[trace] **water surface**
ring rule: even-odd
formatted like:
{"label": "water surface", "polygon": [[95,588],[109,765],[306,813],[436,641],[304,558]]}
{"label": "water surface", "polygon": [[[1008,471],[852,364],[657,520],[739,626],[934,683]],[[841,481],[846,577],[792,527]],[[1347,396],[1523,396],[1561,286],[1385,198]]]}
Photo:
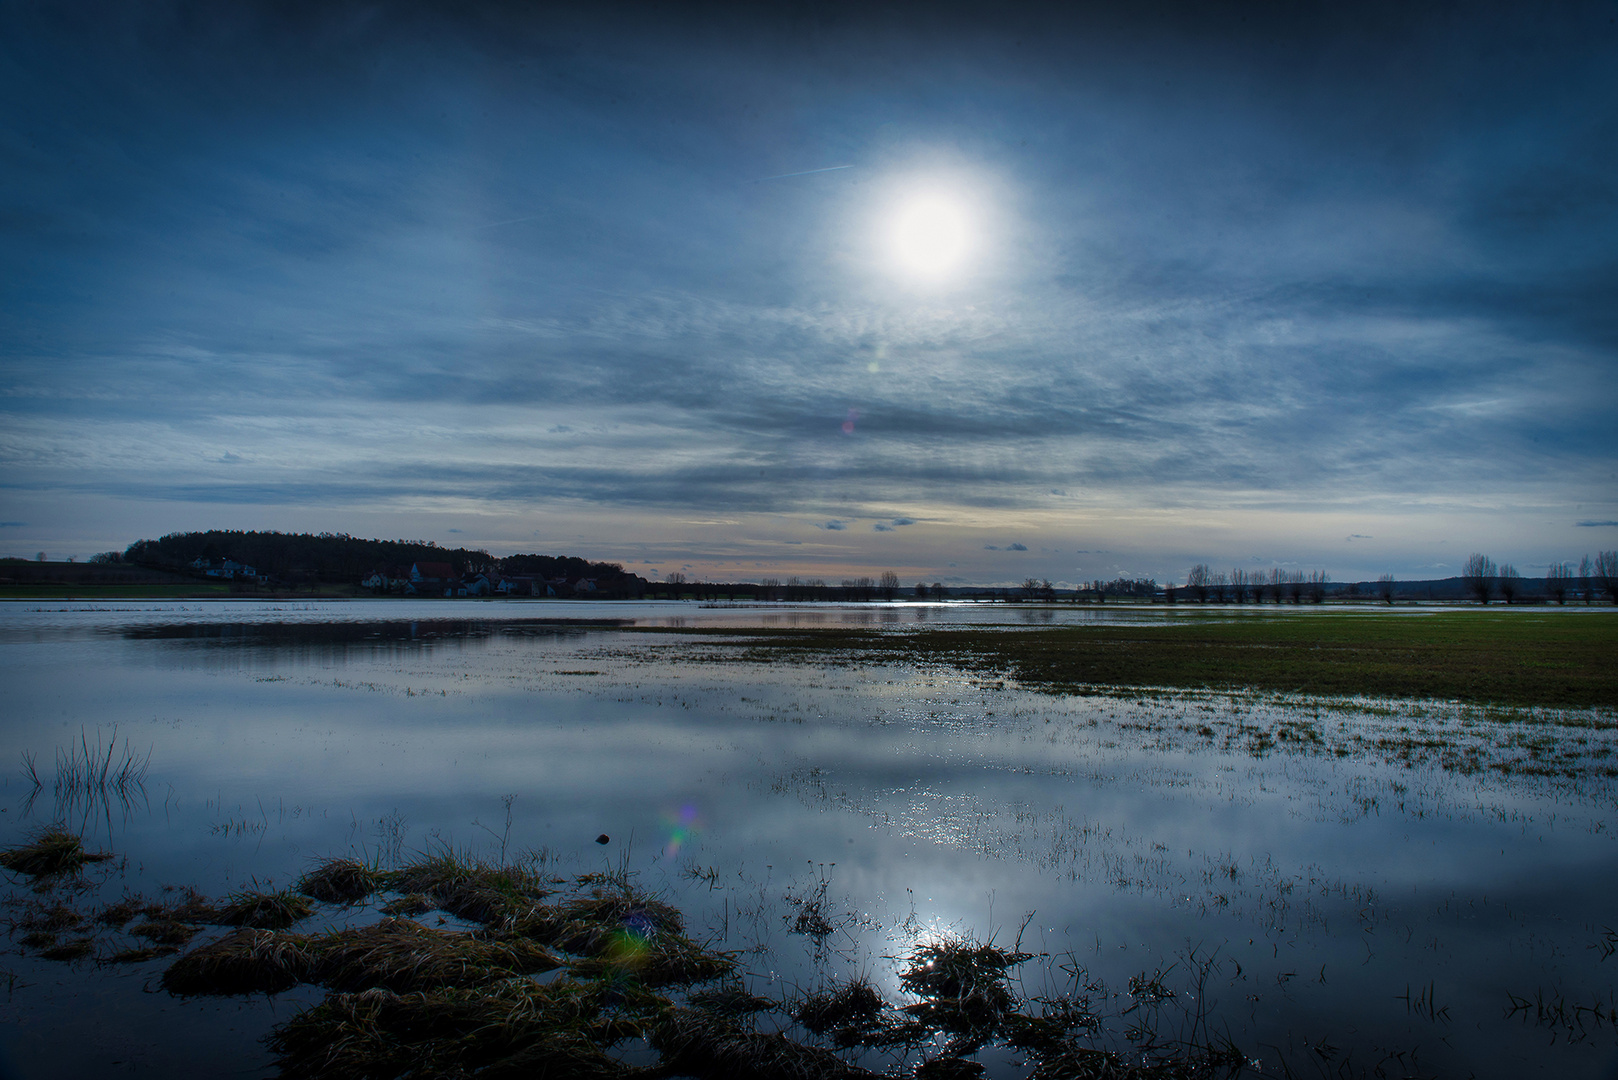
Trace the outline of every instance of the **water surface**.
{"label": "water surface", "polygon": [[[8,686],[0,721],[0,841],[60,817],[118,855],[105,887],[154,893],[192,883],[208,893],[288,884],[315,859],[350,852],[385,863],[444,843],[494,856],[538,848],[567,869],[627,865],[686,909],[694,932],[741,950],[757,987],[777,995],[862,971],[901,1003],[892,959],[933,932],[965,932],[1049,955],[1022,971],[1030,993],[1101,985],[1127,1010],[1129,978],[1163,971],[1180,996],[1157,1017],[1169,1034],[1204,969],[1202,1008],[1265,1069],[1369,1072],[1380,1063],[1418,1075],[1613,1076],[1618,1037],[1590,1008],[1611,1007],[1617,959],[1605,960],[1617,885],[1611,715],[1556,712],[1496,717],[1485,710],[1187,693],[1053,698],[967,672],[902,666],[738,662],[697,634],[644,634],[647,627],[1004,625],[1142,618],[1123,609],[1021,609],[999,605],[728,605],[420,602],[326,604],[25,604],[0,609],[0,650]],[[186,1002],[151,992],[160,963],[132,970],[54,964],[14,953],[2,965],[18,976],[5,1008],[4,1050],[18,1077],[191,1072],[274,1073],[257,1038],[313,992],[266,1001]],[[128,800],[64,800],[32,789],[20,766],[29,753],[45,774],[60,747],[113,730],[152,762],[143,789]],[[1555,777],[1523,771],[1527,729],[1577,751]],[[1444,768],[1436,751],[1392,752],[1412,730],[1472,748],[1476,769]],[[792,933],[796,900],[821,897],[838,930],[820,939]],[[1014,1054],[985,1054],[994,1076],[1025,1075]],[[1186,609],[1156,609],[1145,618],[1172,622]]]}

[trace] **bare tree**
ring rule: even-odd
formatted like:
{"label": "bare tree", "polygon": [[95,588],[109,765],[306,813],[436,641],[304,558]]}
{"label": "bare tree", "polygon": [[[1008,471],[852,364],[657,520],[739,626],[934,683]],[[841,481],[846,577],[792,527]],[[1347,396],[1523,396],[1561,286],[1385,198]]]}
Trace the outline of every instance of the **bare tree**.
{"label": "bare tree", "polygon": [[1392,606],[1395,592],[1395,576],[1391,573],[1384,573],[1378,577],[1378,592],[1383,601]]}
{"label": "bare tree", "polygon": [[1312,603],[1317,604],[1322,603],[1325,595],[1325,587],[1330,581],[1330,575],[1323,571],[1311,571],[1308,578],[1308,591]]}
{"label": "bare tree", "polygon": [[1288,598],[1292,604],[1297,605],[1301,603],[1306,580],[1302,570],[1286,572],[1285,585]]}
{"label": "bare tree", "polygon": [[1506,563],[1498,567],[1497,586],[1505,601],[1508,605],[1512,604],[1520,589],[1522,579],[1520,574],[1512,564]]}
{"label": "bare tree", "polygon": [[935,599],[945,599],[945,591],[942,582],[936,581],[931,585],[932,594]]}
{"label": "bare tree", "polygon": [[1247,572],[1239,567],[1232,570],[1230,580],[1234,599],[1237,604],[1246,603],[1248,592],[1249,578]]}
{"label": "bare tree", "polygon": [[1472,553],[1463,566],[1461,575],[1467,591],[1477,598],[1479,602],[1486,605],[1491,597],[1497,572],[1496,566],[1490,558],[1480,553]]}
{"label": "bare tree", "polygon": [[1593,566],[1587,553],[1581,560],[1578,572],[1579,589],[1586,604],[1589,605],[1591,601],[1591,581],[1593,573]]}
{"label": "bare tree", "polygon": [[1599,551],[1594,566],[1595,572],[1594,577],[1611,602],[1618,605],[1618,550]]}
{"label": "bare tree", "polygon": [[1548,567],[1546,577],[1546,585],[1548,593],[1554,598],[1559,605],[1565,605],[1565,599],[1573,578],[1573,570],[1569,563],[1561,562]]}
{"label": "bare tree", "polygon": [[1214,577],[1212,569],[1206,564],[1199,563],[1190,568],[1187,577],[1187,586],[1199,602],[1205,603]]}

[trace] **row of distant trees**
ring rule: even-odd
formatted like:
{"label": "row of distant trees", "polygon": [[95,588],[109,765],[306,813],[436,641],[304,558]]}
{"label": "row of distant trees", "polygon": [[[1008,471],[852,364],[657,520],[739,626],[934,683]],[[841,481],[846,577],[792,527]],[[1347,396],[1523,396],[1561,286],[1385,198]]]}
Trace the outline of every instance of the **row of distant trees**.
{"label": "row of distant trees", "polygon": [[[790,601],[837,600],[853,600],[868,601],[880,598],[890,601],[896,599],[905,591],[898,573],[885,570],[878,578],[865,577],[844,579],[839,583],[829,583],[823,579],[793,576],[784,580],[772,577],[763,578],[759,583],[757,596],[761,599]],[[924,582],[918,582],[913,590],[916,597],[939,596],[944,595],[944,586],[938,581],[929,586]],[[669,577],[670,581],[684,576],[675,574]]]}
{"label": "row of distant trees", "polygon": [[[1544,581],[1545,592],[1559,604],[1565,604],[1568,594],[1577,592],[1588,605],[1596,594],[1605,594],[1612,603],[1618,604],[1618,550],[1599,551],[1594,560],[1585,554],[1576,569],[1570,562],[1555,563],[1548,568]],[[1488,555],[1473,552],[1464,565],[1461,576],[1468,593],[1485,605],[1497,595],[1510,605],[1524,593],[1524,578],[1511,563],[1496,564]]]}
{"label": "row of distant trees", "polygon": [[1236,568],[1229,572],[1216,570],[1207,564],[1197,564],[1189,570],[1185,588],[1198,603],[1207,601],[1245,603],[1250,599],[1257,604],[1268,598],[1279,604],[1285,599],[1297,605],[1307,598],[1312,603],[1323,602],[1331,577],[1324,571],[1291,571],[1277,567],[1268,571]]}

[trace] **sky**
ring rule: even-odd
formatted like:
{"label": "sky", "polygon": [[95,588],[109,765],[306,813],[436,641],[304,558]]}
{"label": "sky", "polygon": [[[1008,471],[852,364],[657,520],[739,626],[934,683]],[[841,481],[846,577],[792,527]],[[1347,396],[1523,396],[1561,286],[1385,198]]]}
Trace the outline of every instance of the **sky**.
{"label": "sky", "polygon": [[1594,5],[1150,4],[1050,7],[786,3],[737,6],[0,3],[0,554],[78,558],[170,532],[218,528],[322,531],[614,560],[647,578],[875,577],[968,584],[1148,577],[1183,582],[1187,567],[1324,569],[1336,580],[1451,577],[1474,550],[1533,575],[1618,541],[1618,6]]}

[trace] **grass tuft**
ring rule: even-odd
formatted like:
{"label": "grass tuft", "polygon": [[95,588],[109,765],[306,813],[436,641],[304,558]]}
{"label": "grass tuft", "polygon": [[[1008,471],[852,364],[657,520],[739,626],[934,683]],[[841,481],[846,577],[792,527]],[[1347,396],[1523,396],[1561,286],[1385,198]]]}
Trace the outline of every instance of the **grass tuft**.
{"label": "grass tuft", "polygon": [[861,977],[808,996],[794,1011],[794,1018],[806,1029],[817,1034],[824,1034],[835,1029],[869,1030],[875,1026],[886,1008],[886,1003],[868,979]]}
{"label": "grass tuft", "polygon": [[94,947],[94,939],[90,937],[81,937],[69,940],[42,950],[40,956],[45,959],[57,961],[71,961],[83,959],[92,955]]}
{"label": "grass tuft", "polygon": [[261,893],[247,892],[235,894],[218,910],[215,920],[222,925],[270,929],[283,929],[311,915],[314,909],[308,898],[286,890],[274,893]]}
{"label": "grass tuft", "polygon": [[127,931],[132,935],[152,941],[155,945],[178,946],[186,944],[198,933],[198,928],[188,923],[172,919],[151,917]]}
{"label": "grass tuft", "polygon": [[441,987],[480,983],[511,976],[549,971],[562,966],[562,960],[543,946],[526,940],[486,941],[469,934],[439,932],[404,918],[390,918],[368,926],[337,931],[310,940],[308,947],[316,962],[310,980],[340,991],[358,991],[379,988],[401,993]]}
{"label": "grass tuft", "polygon": [[245,927],[183,955],[165,970],[162,981],[165,988],[176,995],[233,995],[280,992],[308,980],[315,964],[306,937]]}
{"label": "grass tuft", "polygon": [[304,875],[297,883],[297,892],[318,901],[332,903],[356,903],[365,899],[382,886],[381,876],[358,861],[347,857],[328,860],[312,871]]}
{"label": "grass tuft", "polygon": [[50,878],[79,872],[85,864],[109,860],[111,853],[86,851],[80,838],[58,825],[53,825],[40,832],[27,843],[0,853],[0,867],[36,878]]}

